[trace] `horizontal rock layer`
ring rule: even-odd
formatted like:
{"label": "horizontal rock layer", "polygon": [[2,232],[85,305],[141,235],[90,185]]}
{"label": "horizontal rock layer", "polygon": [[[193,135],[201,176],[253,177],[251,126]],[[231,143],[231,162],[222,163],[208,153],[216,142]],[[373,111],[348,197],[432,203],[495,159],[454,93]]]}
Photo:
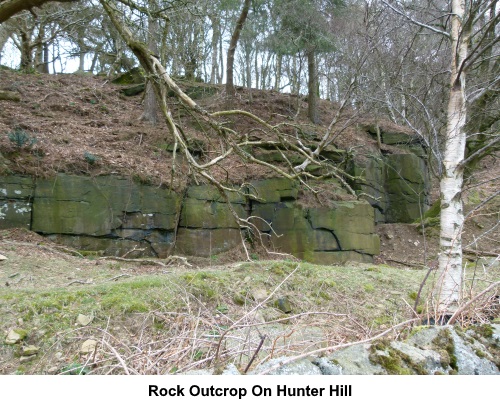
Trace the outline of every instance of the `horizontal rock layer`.
{"label": "horizontal rock layer", "polygon": [[[26,228],[47,236],[53,241],[98,254],[115,255],[120,256],[128,252],[128,257],[147,256],[165,257],[173,253],[207,257],[227,251],[241,244],[244,238],[256,238],[257,229],[261,234],[262,239],[269,249],[285,252],[309,261],[324,264],[340,263],[348,261],[372,261],[372,256],[379,253],[379,240],[374,230],[374,209],[366,201],[336,202],[332,208],[301,208],[297,203],[298,183],[282,178],[253,181],[238,193],[229,193],[227,202],[215,187],[206,185],[189,187],[183,200],[177,193],[164,189],[137,183],[128,178],[116,176],[86,177],[61,174],[52,179],[36,179],[20,176],[3,177],[0,189],[0,229],[16,227]],[[256,225],[253,234],[240,227],[235,215]]]}

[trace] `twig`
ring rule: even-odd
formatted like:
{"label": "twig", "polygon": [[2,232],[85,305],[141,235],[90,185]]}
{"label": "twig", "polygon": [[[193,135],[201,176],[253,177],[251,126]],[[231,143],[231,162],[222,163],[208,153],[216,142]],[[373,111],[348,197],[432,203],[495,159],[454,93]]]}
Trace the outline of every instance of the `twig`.
{"label": "twig", "polygon": [[250,314],[254,313],[257,309],[264,305],[281,287],[299,268],[301,264],[298,264],[292,272],[285,277],[275,289],[270,293],[266,299],[261,302],[235,322],[228,328],[224,332],[221,336],[219,340],[214,358],[217,363],[221,344],[224,338],[230,330],[234,329],[243,319],[247,318]]}
{"label": "twig", "polygon": [[98,259],[107,260],[112,260],[126,262],[131,262],[138,263],[142,265],[156,265],[164,267],[168,266],[162,262],[154,260],[148,259],[127,259],[122,257],[114,256],[103,256],[105,257],[101,257]]}
{"label": "twig", "polygon": [[260,350],[267,336],[262,334],[260,342],[253,355],[251,359],[246,367],[244,371],[244,374],[246,374],[251,366],[256,357]]}
{"label": "twig", "polygon": [[500,285],[500,281],[497,281],[484,290],[466,303],[462,307],[458,308],[452,316],[447,323],[447,325],[451,325],[456,321],[457,317],[473,303],[479,299],[482,296],[496,287]]}
{"label": "twig", "polygon": [[416,314],[417,311],[418,303],[419,303],[422,291],[429,276],[434,269],[431,267],[430,267],[427,272],[419,287],[419,288],[415,301],[414,305],[413,310]]}
{"label": "twig", "polygon": [[401,261],[389,258],[384,258],[384,260],[400,264],[411,267],[418,267],[420,268],[424,266],[424,264],[422,263],[413,263]]}
{"label": "twig", "polygon": [[120,278],[125,277],[132,277],[131,275],[127,274],[121,274],[119,275],[106,280],[107,281],[114,281]]}
{"label": "twig", "polygon": [[111,350],[116,357],[120,363],[122,367],[127,375],[130,375],[130,373],[125,363],[125,362],[118,352],[106,341],[104,339],[102,342]]}
{"label": "twig", "polygon": [[66,286],[70,286],[74,284],[94,284],[93,282],[78,280],[74,280],[76,281],[73,281],[67,284]]}

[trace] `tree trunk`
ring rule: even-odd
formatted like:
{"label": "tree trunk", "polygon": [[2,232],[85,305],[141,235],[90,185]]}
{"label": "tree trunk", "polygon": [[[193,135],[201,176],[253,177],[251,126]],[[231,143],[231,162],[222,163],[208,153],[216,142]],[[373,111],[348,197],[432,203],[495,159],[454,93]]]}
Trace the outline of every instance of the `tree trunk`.
{"label": "tree trunk", "polygon": [[43,46],[43,58],[42,73],[49,74],[49,45],[46,43],[44,43]]}
{"label": "tree trunk", "polygon": [[312,123],[317,124],[320,122],[318,108],[318,82],[317,77],[316,56],[314,50],[310,49],[307,53],[308,63],[308,117]]}
{"label": "tree trunk", "polygon": [[451,68],[451,83],[447,115],[447,124],[445,146],[443,157],[443,173],[440,184],[441,198],[441,217],[439,268],[439,279],[437,295],[439,315],[444,315],[456,309],[459,300],[462,281],[462,241],[461,236],[463,229],[464,218],[462,201],[463,169],[459,164],[464,160],[466,140],[465,126],[466,118],[465,89],[465,72],[460,69],[467,56],[468,50],[469,33],[464,31],[462,23],[465,12],[464,0],[452,0],[451,32],[452,51]]}
{"label": "tree trunk", "polygon": [[210,84],[215,84],[219,73],[218,74],[219,69],[218,62],[218,44],[220,33],[220,28],[219,23],[215,17],[211,17],[212,27],[212,32],[211,49],[212,47],[211,67]]}
{"label": "tree trunk", "polygon": [[[151,80],[155,79],[151,78],[147,81],[144,102],[144,110],[140,120],[154,125],[158,123],[159,109],[155,92]],[[158,55],[159,50],[158,41],[159,25],[157,19],[150,15],[148,18],[148,48],[153,54]],[[155,9],[155,2],[150,0],[148,5],[153,9]]]}
{"label": "tree trunk", "polygon": [[30,36],[26,32],[22,31],[20,37],[21,35],[21,62],[20,66],[22,71],[29,71],[33,67],[32,54],[32,50]]}
{"label": "tree trunk", "polygon": [[78,72],[84,72],[84,65],[86,53],[86,49],[85,44],[83,38],[79,37],[77,43],[78,43],[79,51],[79,63]]}
{"label": "tree trunk", "polygon": [[43,4],[51,2],[68,2],[79,1],[77,0],[3,0],[0,4],[0,23],[4,22],[14,15],[24,10],[28,10],[37,7],[41,7]]}
{"label": "tree trunk", "polygon": [[9,40],[11,33],[6,27],[5,29],[5,25],[0,25],[0,64],[1,62],[1,58],[3,49],[8,40]]}
{"label": "tree trunk", "polygon": [[228,100],[228,107],[232,105],[231,99],[233,99],[235,95],[234,80],[234,59],[238,42],[242,29],[247,18],[250,6],[251,0],[245,0],[243,6],[241,13],[237,22],[231,38],[230,45],[228,50],[226,72],[227,79],[226,86],[226,96]]}
{"label": "tree trunk", "polygon": [[283,56],[280,54],[278,54],[276,58],[276,67],[275,78],[274,89],[275,91],[279,91],[280,89],[281,75],[282,67],[282,62]]}
{"label": "tree trunk", "polygon": [[250,89],[252,86],[252,68],[251,47],[247,46],[245,46],[245,62],[246,80],[246,84],[245,82],[246,87]]}

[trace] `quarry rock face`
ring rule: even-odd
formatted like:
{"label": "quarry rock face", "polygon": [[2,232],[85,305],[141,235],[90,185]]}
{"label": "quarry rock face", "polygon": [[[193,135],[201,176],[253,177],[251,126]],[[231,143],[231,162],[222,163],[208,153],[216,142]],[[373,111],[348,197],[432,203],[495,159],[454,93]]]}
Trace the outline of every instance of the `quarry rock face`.
{"label": "quarry rock face", "polygon": [[[326,265],[350,261],[371,262],[380,250],[380,242],[375,230],[375,223],[412,222],[428,209],[429,182],[424,151],[416,138],[407,134],[382,132],[381,137],[386,144],[398,146],[401,153],[383,154],[379,152],[372,155],[346,157],[348,153],[330,146],[323,152],[324,158],[342,166],[354,176],[350,186],[363,195],[358,201],[331,201],[328,207],[304,207],[299,201],[299,182],[285,178],[256,179],[242,185],[231,185],[236,189],[225,196],[213,185],[198,185],[188,187],[183,196],[164,188],[140,183],[128,177],[108,175],[94,177],[62,174],[46,179],[12,175],[0,178],[0,229],[25,228],[46,236],[52,240],[87,252],[116,256],[127,253],[127,257],[154,256],[162,258],[174,254],[208,257],[228,251],[240,245],[243,240],[255,240],[257,231],[268,249],[288,253],[306,261]],[[253,233],[236,221],[236,216],[253,224]],[[270,161],[284,155],[271,150],[263,150]],[[337,181],[337,191],[342,189]]]}
{"label": "quarry rock face", "polygon": [[430,182],[425,159],[411,153],[387,155],[371,157],[361,160],[356,160],[351,163],[350,171],[352,175],[362,178],[353,182],[353,187],[357,190],[367,194],[366,198],[375,209],[375,219],[377,223],[410,223],[421,217],[429,208],[429,196]]}
{"label": "quarry rock face", "polygon": [[84,251],[119,256],[131,251],[130,256],[152,256],[165,257],[173,253],[207,257],[227,251],[239,245],[244,237],[249,237],[240,227],[233,214],[253,222],[269,248],[292,254],[308,261],[325,264],[349,261],[372,261],[372,256],[379,253],[379,241],[374,229],[374,210],[366,201],[337,202],[330,208],[302,208],[297,204],[298,186],[296,182],[282,178],[258,180],[248,186],[242,193],[229,193],[228,203],[215,187],[205,185],[188,187],[183,200],[176,192],[135,182],[131,179],[117,176],[88,177],[60,174],[51,179],[36,179],[20,176],[10,176],[3,181],[4,186],[0,192],[0,228],[23,227],[44,235],[56,242],[68,245]]}

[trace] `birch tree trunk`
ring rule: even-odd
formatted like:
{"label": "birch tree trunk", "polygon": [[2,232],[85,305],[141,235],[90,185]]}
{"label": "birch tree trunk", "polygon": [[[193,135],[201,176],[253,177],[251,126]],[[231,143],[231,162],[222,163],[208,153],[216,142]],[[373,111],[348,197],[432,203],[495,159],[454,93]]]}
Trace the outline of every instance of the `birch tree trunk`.
{"label": "birch tree trunk", "polygon": [[455,309],[459,300],[462,281],[462,233],[464,220],[462,196],[463,176],[463,169],[460,164],[464,160],[466,141],[466,135],[464,127],[466,122],[465,73],[462,69],[463,62],[467,57],[469,39],[470,35],[464,27],[463,23],[465,15],[465,0],[452,0],[451,35],[452,50],[451,69],[451,82],[447,114],[447,123],[445,145],[443,160],[444,171],[440,182],[441,198],[441,218],[439,268],[439,279],[437,295],[438,301],[438,314],[443,315],[448,314]]}

